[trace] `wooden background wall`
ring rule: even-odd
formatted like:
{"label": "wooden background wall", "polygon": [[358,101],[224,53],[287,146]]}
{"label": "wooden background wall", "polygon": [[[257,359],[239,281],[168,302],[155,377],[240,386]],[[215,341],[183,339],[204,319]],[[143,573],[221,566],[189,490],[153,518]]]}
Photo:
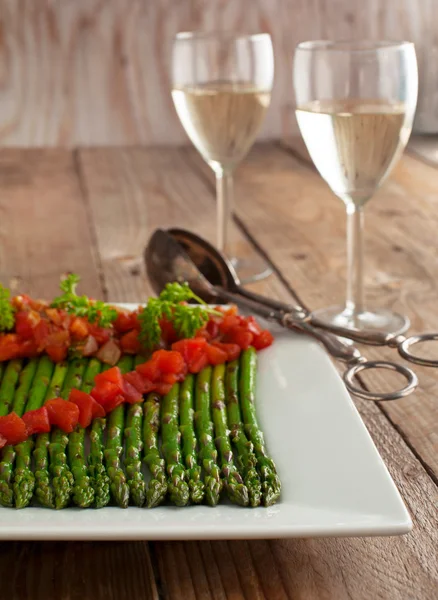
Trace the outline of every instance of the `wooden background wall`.
{"label": "wooden background wall", "polygon": [[277,138],[287,136],[294,128],[291,64],[294,46],[303,39],[364,37],[411,39],[417,43],[423,89],[420,112],[428,110],[425,88],[438,91],[438,71],[437,48],[438,29],[432,9],[437,0],[0,0],[0,146],[70,146],[83,145],[181,143],[186,139],[176,116],[169,93],[169,67],[171,43],[175,33],[180,30],[219,28],[269,31],[273,37],[276,56],[276,81],[272,105],[260,137]]}

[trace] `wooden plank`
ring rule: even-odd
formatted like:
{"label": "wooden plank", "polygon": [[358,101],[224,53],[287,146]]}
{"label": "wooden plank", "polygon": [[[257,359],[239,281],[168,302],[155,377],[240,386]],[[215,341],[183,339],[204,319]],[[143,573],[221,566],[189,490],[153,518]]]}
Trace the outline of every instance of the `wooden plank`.
{"label": "wooden plank", "polygon": [[[426,472],[377,406],[357,400],[357,406],[412,513],[415,524],[413,533],[398,538],[255,542],[232,542],[154,543],[153,547],[157,560],[160,586],[165,598],[180,598],[182,588],[185,596],[205,599],[220,598],[367,598],[372,591],[373,597],[395,599],[413,597],[426,600],[433,596],[438,580],[434,549],[437,543],[436,513],[437,489]],[[147,239],[154,226],[176,224],[190,227],[211,238],[213,234],[214,206],[213,188],[199,160],[192,157],[188,160],[189,149],[177,151],[164,148],[151,150],[141,149],[86,150],[80,152],[79,161],[84,188],[87,194],[109,295],[114,299],[128,301],[143,299],[149,288],[138,275],[133,279],[128,269],[119,265],[126,253],[137,255],[140,249],[129,247],[130,239]],[[257,242],[275,261],[285,279],[297,279],[301,292],[312,302],[324,297],[317,289],[317,276],[324,291],[327,265],[320,265],[315,258],[324,253],[314,240],[327,242],[327,234],[336,215],[327,215],[328,226],[324,236],[319,229],[313,237],[310,227],[324,218],[322,205],[313,202],[316,176],[285,153],[271,146],[259,146],[237,174],[238,210],[240,217]],[[259,291],[287,300],[291,297],[277,276],[257,285]],[[316,188],[317,195],[322,198],[326,192]],[[341,211],[337,216],[341,224],[343,215]]]}
{"label": "wooden plank", "polygon": [[[71,153],[64,150],[0,150],[0,271],[2,283],[11,285],[17,292],[26,292],[38,297],[50,298],[57,293],[60,275],[67,270],[81,274],[83,292],[99,298],[103,293],[99,271],[99,261],[86,205],[83,199],[74,159]],[[46,543],[0,543],[0,597],[19,600],[31,597],[36,600],[51,598],[126,598],[125,593],[131,598],[157,598],[147,542],[126,544]],[[120,574],[130,573],[126,578]]]}
{"label": "wooden plank", "polygon": [[220,28],[239,31],[266,31],[272,34],[276,59],[276,80],[271,107],[261,133],[262,138],[283,137],[296,130],[291,72],[294,49],[298,42],[308,39],[410,39],[416,43],[420,70],[420,95],[418,113],[421,125],[428,122],[427,115],[436,114],[434,103],[437,75],[432,57],[437,47],[434,25],[433,4],[430,0],[375,0],[367,4],[360,0],[259,0],[211,0],[207,3],[196,0],[82,0],[54,2],[50,0],[0,0],[0,140],[3,146],[73,146],[80,145],[182,143],[186,137],[179,123],[170,98],[172,40],[178,31]]}
{"label": "wooden plank", "polygon": [[1,213],[0,232],[0,271],[2,280],[13,288],[36,296],[51,297],[57,293],[60,275],[68,270],[82,273],[82,289],[91,295],[101,294],[101,288],[98,273],[97,258],[92,244],[87,214],[82,199],[79,183],[71,153],[63,150],[11,150],[0,150],[0,209]]}
{"label": "wooden plank", "polygon": [[56,542],[39,543],[34,542],[0,543],[0,573],[2,598],[10,598],[16,600],[45,600],[49,599],[66,600],[95,599],[120,600],[128,598],[135,600],[158,600],[148,552],[148,545],[144,542],[118,543]]}

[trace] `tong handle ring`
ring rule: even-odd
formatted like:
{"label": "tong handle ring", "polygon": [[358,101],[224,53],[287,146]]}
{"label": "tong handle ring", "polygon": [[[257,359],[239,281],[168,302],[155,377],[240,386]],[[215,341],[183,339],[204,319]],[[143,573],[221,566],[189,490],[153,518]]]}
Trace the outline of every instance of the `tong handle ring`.
{"label": "tong handle ring", "polygon": [[[405,397],[412,393],[418,387],[418,379],[415,373],[409,368],[403,365],[387,361],[377,361],[366,361],[356,364],[345,371],[343,378],[345,384],[350,393],[363,399],[374,401],[382,401],[396,400],[400,398]],[[373,392],[365,390],[357,385],[355,381],[356,376],[361,372],[372,369],[385,369],[397,372],[403,375],[407,381],[406,385],[401,389],[390,392]]]}

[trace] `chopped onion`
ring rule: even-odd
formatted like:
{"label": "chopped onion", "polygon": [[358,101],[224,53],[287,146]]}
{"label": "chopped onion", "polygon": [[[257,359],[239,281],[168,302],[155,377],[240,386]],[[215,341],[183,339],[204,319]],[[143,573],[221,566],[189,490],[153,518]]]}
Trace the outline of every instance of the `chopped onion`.
{"label": "chopped onion", "polygon": [[98,344],[95,338],[91,335],[90,335],[86,338],[85,343],[82,352],[84,356],[89,356],[95,353],[98,349]]}
{"label": "chopped onion", "polygon": [[114,340],[110,340],[104,344],[99,350],[96,357],[103,362],[111,365],[115,365],[121,357],[121,352],[120,348]]}

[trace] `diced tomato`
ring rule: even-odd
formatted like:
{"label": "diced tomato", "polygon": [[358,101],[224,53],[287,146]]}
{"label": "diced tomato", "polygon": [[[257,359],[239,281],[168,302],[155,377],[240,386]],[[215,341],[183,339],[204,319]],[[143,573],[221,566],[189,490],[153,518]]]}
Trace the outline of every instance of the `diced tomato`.
{"label": "diced tomato", "polygon": [[57,426],[66,433],[71,433],[75,428],[78,423],[79,417],[79,407],[74,403],[66,401],[61,398],[54,398],[44,403],[48,413],[50,424]]}
{"label": "diced tomato", "polygon": [[54,362],[59,362],[63,360],[67,357],[68,350],[70,343],[70,336],[68,331],[63,330],[59,330],[54,332],[50,333],[46,339],[46,345],[45,349],[47,353]]}
{"label": "diced tomato", "polygon": [[184,357],[177,351],[158,350],[152,354],[152,361],[156,361],[159,369],[163,373],[167,373],[178,374],[184,371],[185,367]]}
{"label": "diced tomato", "polygon": [[167,383],[159,383],[155,385],[155,391],[159,394],[163,396],[169,393],[173,386],[173,384]]}
{"label": "diced tomato", "polygon": [[159,380],[161,373],[157,362],[150,360],[146,362],[136,366],[136,371],[142,375],[145,378],[150,381],[155,382]]}
{"label": "diced tomato", "polygon": [[89,323],[88,326],[89,333],[94,337],[99,344],[103,344],[109,340],[111,336],[111,330],[100,327],[96,324]]}
{"label": "diced tomato", "polygon": [[6,444],[7,446],[7,440],[4,436],[0,434],[0,449],[2,449]]}
{"label": "diced tomato", "polygon": [[55,362],[60,362],[66,359],[68,352],[68,347],[50,344],[47,344],[45,350],[49,357]]}
{"label": "diced tomato", "polygon": [[172,350],[179,352],[183,357],[188,364],[192,358],[198,356],[200,350],[205,351],[207,345],[207,341],[201,337],[202,338],[184,339],[172,344]]}
{"label": "diced tomato", "polygon": [[209,333],[205,327],[203,327],[196,332],[195,337],[198,338],[203,338],[207,340],[208,342],[211,338],[211,337]]}
{"label": "diced tomato", "polygon": [[170,373],[166,373],[168,374],[163,374],[161,377],[160,383],[172,384],[172,385],[178,381],[178,377],[176,374]]}
{"label": "diced tomato", "polygon": [[172,345],[172,349],[180,353],[187,364],[188,370],[191,373],[197,373],[209,363],[206,354],[207,342],[205,338],[195,338],[193,339],[184,339]]}
{"label": "diced tomato", "polygon": [[198,355],[193,357],[188,364],[188,368],[189,372],[193,374],[198,373],[204,368],[208,365],[208,359],[207,355],[205,351],[199,351]]}
{"label": "diced tomato", "polygon": [[33,337],[33,332],[34,328],[39,322],[41,320],[39,314],[34,311],[20,311],[15,314],[15,331],[20,337],[24,339],[28,339]]}
{"label": "diced tomato", "polygon": [[227,353],[227,360],[232,361],[236,360],[240,355],[242,349],[238,345],[233,343],[229,343],[213,342],[212,346],[219,348]]}
{"label": "diced tomato", "polygon": [[211,339],[213,339],[217,337],[219,333],[219,326],[218,324],[215,320],[211,319],[208,322],[206,327]]}
{"label": "diced tomato", "polygon": [[59,310],[55,308],[47,308],[45,312],[46,312],[47,315],[51,322],[57,326],[61,326],[62,322],[62,316]]}
{"label": "diced tomato", "polygon": [[163,341],[166,345],[170,345],[178,340],[178,336],[176,332],[172,322],[164,318],[160,320],[161,336]]}
{"label": "diced tomato", "polygon": [[114,410],[119,405],[124,403],[125,399],[123,395],[122,394],[118,394],[117,396],[110,398],[112,397],[107,397],[102,405],[104,409],[106,414],[108,414]]}
{"label": "diced tomato", "polygon": [[265,348],[269,346],[273,343],[274,339],[274,338],[270,331],[266,330],[263,330],[260,334],[260,335],[255,337],[252,344],[256,350],[260,350]]}
{"label": "diced tomato", "polygon": [[137,371],[133,371],[127,373],[123,375],[123,379],[131,385],[141,394],[146,394],[154,389],[154,383],[144,377]]}
{"label": "diced tomato", "polygon": [[31,357],[37,356],[38,352],[38,348],[36,343],[33,339],[29,339],[21,342],[20,347],[19,356],[24,358],[26,357],[30,358]]}
{"label": "diced tomato", "polygon": [[208,361],[210,365],[216,365],[226,363],[228,356],[226,351],[222,349],[212,345],[207,345],[207,355]]}
{"label": "diced tomato", "polygon": [[131,354],[138,354],[141,350],[141,345],[138,338],[139,332],[134,329],[126,333],[122,336],[120,340],[120,345],[123,352]]}
{"label": "diced tomato", "polygon": [[105,411],[101,405],[90,395],[77,389],[72,389],[69,396],[69,401],[77,405],[79,409],[79,424],[85,428],[89,426],[93,418],[105,416]]}
{"label": "diced tomato", "polygon": [[45,346],[47,337],[48,337],[50,329],[49,328],[49,324],[46,319],[41,319],[34,329],[33,332],[34,339],[39,351],[43,350]]}
{"label": "diced tomato", "polygon": [[238,315],[228,315],[223,318],[223,319],[219,324],[219,330],[223,333],[227,333],[231,330],[241,325],[242,318]]}
{"label": "diced tomato", "polygon": [[127,403],[132,404],[144,401],[143,400],[143,395],[132,385],[124,378],[123,385],[123,395]]}
{"label": "diced tomato", "polygon": [[134,329],[139,329],[138,316],[136,312],[124,311],[119,311],[116,319],[113,323],[114,329],[119,333],[124,333],[129,332]]}
{"label": "diced tomato", "polygon": [[86,319],[79,317],[74,317],[70,325],[70,332],[75,339],[80,340],[85,339],[89,335],[89,331],[88,326]]}
{"label": "diced tomato", "polygon": [[50,432],[51,427],[48,413],[47,408],[44,406],[38,409],[29,411],[24,414],[22,418],[25,424],[28,436],[35,434],[44,433]]}
{"label": "diced tomato", "polygon": [[21,346],[17,334],[4,334],[0,336],[0,361],[4,361],[12,359],[18,357],[20,354],[20,350]]}
{"label": "diced tomato", "polygon": [[249,316],[245,318],[245,322],[247,330],[255,336],[259,336],[262,331],[262,329],[260,326],[257,322],[254,316]]}
{"label": "diced tomato", "polygon": [[109,382],[118,386],[119,392],[123,389],[123,379],[121,371],[119,367],[115,366],[95,376],[95,382],[96,386],[102,383]]}
{"label": "diced tomato", "polygon": [[227,337],[229,336],[230,340],[238,345],[243,350],[247,350],[252,343],[254,339],[254,335],[243,327],[236,327],[229,332]]}
{"label": "diced tomato", "polygon": [[11,412],[11,413],[5,416],[0,416],[0,434],[6,439],[8,444],[14,445],[26,440],[28,436],[26,430],[26,426],[24,422],[15,412]]}
{"label": "diced tomato", "polygon": [[122,392],[123,388],[123,382],[120,386],[108,381],[104,381],[97,384],[92,390],[90,394],[95,400],[105,408],[107,403],[111,401]]}

